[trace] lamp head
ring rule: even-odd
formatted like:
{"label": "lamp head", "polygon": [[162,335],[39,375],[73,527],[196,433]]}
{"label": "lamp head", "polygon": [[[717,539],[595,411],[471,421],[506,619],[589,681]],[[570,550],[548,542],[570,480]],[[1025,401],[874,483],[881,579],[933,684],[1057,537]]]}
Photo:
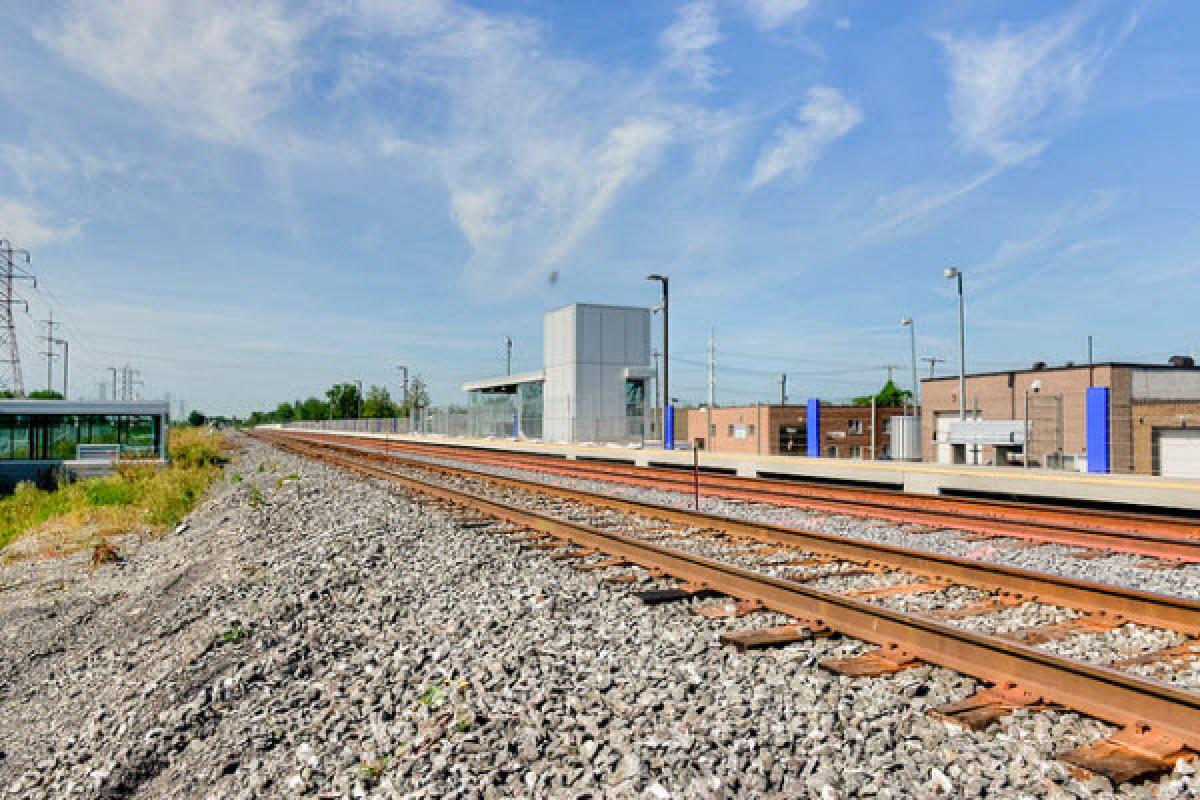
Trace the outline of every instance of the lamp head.
{"label": "lamp head", "polygon": [[666,278],[665,276],[655,273],[657,274],[651,274],[645,277],[648,280],[658,281],[661,282],[665,282]]}
{"label": "lamp head", "polygon": [[943,275],[947,279],[953,279],[959,276],[960,274],[959,270],[955,267],[951,266],[944,269]]}
{"label": "lamp head", "polygon": [[905,316],[900,321],[901,326],[909,326],[913,324],[913,318]]}

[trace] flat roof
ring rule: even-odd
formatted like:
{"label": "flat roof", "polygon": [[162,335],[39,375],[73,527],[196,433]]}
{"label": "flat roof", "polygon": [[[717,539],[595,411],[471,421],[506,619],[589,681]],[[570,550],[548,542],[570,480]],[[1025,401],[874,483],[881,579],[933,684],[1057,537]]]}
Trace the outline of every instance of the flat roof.
{"label": "flat roof", "polygon": [[168,415],[170,410],[169,403],[161,401],[149,402],[107,402],[24,399],[2,399],[0,403],[0,415],[63,415],[67,414],[94,415]]}
{"label": "flat roof", "polygon": [[573,307],[604,308],[626,310],[634,310],[650,312],[652,307],[646,306],[639,306],[597,303],[576,302],[550,309],[547,313],[551,313]]}
{"label": "flat roof", "polygon": [[529,372],[483,379],[463,383],[461,388],[465,391],[474,391],[533,382],[544,381],[545,377],[544,371]]}
{"label": "flat roof", "polygon": [[[966,378],[981,377],[989,377],[1012,374],[1037,374],[1047,372],[1078,370],[1085,370],[1091,368],[1117,368],[1191,372],[1200,371],[1200,366],[1188,367],[1180,367],[1169,364],[1157,364],[1126,362],[1098,362],[1091,364],[1083,364],[1047,366],[1037,369],[1031,367],[1023,368],[971,373],[967,374]],[[921,378],[921,383],[949,380],[958,381],[959,375],[950,375],[931,378]]]}

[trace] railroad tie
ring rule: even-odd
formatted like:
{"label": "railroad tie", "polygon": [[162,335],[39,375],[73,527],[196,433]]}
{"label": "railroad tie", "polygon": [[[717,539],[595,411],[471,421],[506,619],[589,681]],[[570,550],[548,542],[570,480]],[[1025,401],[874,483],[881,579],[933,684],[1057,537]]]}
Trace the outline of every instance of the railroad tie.
{"label": "railroad tie", "polygon": [[1064,639],[1075,635],[1095,633],[1105,633],[1123,625],[1125,620],[1100,614],[1086,614],[1079,617],[1059,623],[1035,626],[997,634],[998,637],[1030,645],[1036,645]]}
{"label": "railroad tie", "polygon": [[981,690],[964,699],[937,707],[930,713],[946,721],[964,726],[976,731],[983,731],[1005,716],[1020,708],[1044,708],[1051,707],[1039,696],[1025,691],[1012,682]]}
{"label": "railroad tie", "polygon": [[1173,770],[1177,760],[1195,757],[1196,753],[1186,748],[1181,741],[1164,732],[1154,730],[1148,726],[1132,726],[1123,729],[1109,738],[1059,755],[1059,759],[1086,772],[1102,775],[1109,778],[1114,785],[1154,777]]}
{"label": "railroad tie", "polygon": [[891,674],[919,665],[922,661],[895,644],[873,649],[858,656],[826,659],[820,662],[821,667],[840,674],[855,677],[874,677]]}
{"label": "railroad tie", "polygon": [[818,637],[828,636],[833,632],[817,621],[805,622],[799,621],[794,623],[765,628],[740,630],[720,634],[719,641],[724,645],[733,647],[740,651],[785,645]]}

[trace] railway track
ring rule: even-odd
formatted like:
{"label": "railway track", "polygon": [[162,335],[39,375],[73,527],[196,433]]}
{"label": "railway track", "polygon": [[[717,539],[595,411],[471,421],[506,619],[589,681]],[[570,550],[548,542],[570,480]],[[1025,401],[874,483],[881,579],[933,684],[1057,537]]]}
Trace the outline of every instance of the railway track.
{"label": "railway track", "polygon": [[672,469],[589,463],[512,453],[484,453],[465,448],[352,437],[300,434],[299,438],[336,447],[347,447],[385,453],[432,454],[452,460],[648,488],[775,505],[923,527],[928,530],[950,529],[967,532],[982,540],[1005,537],[1104,551],[1127,553],[1160,560],[1166,565],[1200,563],[1200,525],[1184,520],[1127,513],[1084,510],[1073,511],[1000,501],[986,502],[967,499],[905,495],[881,490],[803,485],[797,486],[788,481],[703,474],[697,477]]}
{"label": "railway track", "polygon": [[[463,522],[483,534],[505,534],[524,546],[614,583],[642,587],[641,598],[650,603],[722,598],[716,605],[693,604],[696,611],[710,617],[737,617],[770,612],[786,616],[785,624],[733,632],[722,639],[743,648],[785,643],[837,632],[876,646],[858,657],[828,661],[823,666],[851,675],[881,676],[927,661],[982,680],[986,689],[939,710],[948,719],[980,729],[1017,708],[1066,707],[1118,727],[1110,738],[1059,756],[1065,761],[1123,783],[1172,768],[1176,760],[1200,753],[1200,694],[1175,672],[1178,664],[1200,662],[1200,603],[1134,590],[660,506],[451,467],[393,459],[383,454],[283,434],[256,434],[291,451],[405,487],[469,516]],[[1072,643],[1089,636],[1113,649],[1100,660],[1072,657]],[[1034,625],[997,626],[995,622],[1020,610],[1039,619]],[[1140,641],[1135,653],[1120,650],[1124,636]]]}

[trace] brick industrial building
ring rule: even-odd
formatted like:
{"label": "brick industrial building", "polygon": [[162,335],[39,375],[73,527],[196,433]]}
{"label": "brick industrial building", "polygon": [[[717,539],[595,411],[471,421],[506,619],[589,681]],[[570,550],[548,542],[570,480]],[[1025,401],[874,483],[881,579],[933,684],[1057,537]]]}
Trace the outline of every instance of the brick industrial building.
{"label": "brick industrial building", "polygon": [[[762,405],[689,409],[680,415],[686,418],[687,439],[703,448],[716,452],[803,456],[808,454],[808,407],[800,405]],[[819,449],[821,457],[865,459],[891,457],[890,419],[905,412],[898,407],[880,407],[875,409],[875,430],[872,429],[872,411],[871,407],[831,405],[821,404],[820,408]]]}
{"label": "brick industrial building", "polygon": [[[922,380],[922,454],[925,461],[967,464],[1023,465],[1068,469],[1084,469],[1090,462],[1106,465],[1104,471],[1200,478],[1200,371],[1189,357],[1174,357],[1169,364],[1108,363],[1051,367],[1038,364],[1029,369],[968,375],[966,382],[967,419],[980,425],[959,425],[958,376]],[[1105,389],[1104,413],[1089,420],[1088,389]],[[1089,438],[1102,432],[1108,443],[1107,453],[1088,453]]]}

